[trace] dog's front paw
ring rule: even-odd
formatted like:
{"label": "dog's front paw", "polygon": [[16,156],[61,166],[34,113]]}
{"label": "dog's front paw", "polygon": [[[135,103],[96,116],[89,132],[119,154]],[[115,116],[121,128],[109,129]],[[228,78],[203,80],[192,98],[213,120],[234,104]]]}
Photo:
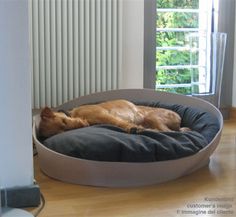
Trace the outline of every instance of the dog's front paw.
{"label": "dog's front paw", "polygon": [[81,123],[83,127],[88,127],[89,125],[88,121],[83,119],[82,118]]}
{"label": "dog's front paw", "polygon": [[131,134],[136,134],[140,133],[145,129],[143,127],[135,125],[133,125],[128,127],[127,128],[127,132]]}
{"label": "dog's front paw", "polygon": [[89,124],[86,120],[79,118],[74,118],[73,120],[72,118],[73,126],[72,128],[81,128],[89,126]]}
{"label": "dog's front paw", "polygon": [[181,127],[179,131],[182,132],[186,132],[191,131],[191,129],[187,127]]}

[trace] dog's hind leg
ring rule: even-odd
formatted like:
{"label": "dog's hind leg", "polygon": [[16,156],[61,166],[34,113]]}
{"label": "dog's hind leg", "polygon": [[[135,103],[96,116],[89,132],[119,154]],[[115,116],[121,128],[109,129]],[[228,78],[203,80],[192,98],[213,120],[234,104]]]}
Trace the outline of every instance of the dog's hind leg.
{"label": "dog's hind leg", "polygon": [[180,127],[180,122],[181,120],[178,115],[171,112],[166,113],[166,114],[155,111],[152,111],[145,116],[142,125],[143,127],[156,130],[159,131],[169,132],[172,131],[179,131]]}

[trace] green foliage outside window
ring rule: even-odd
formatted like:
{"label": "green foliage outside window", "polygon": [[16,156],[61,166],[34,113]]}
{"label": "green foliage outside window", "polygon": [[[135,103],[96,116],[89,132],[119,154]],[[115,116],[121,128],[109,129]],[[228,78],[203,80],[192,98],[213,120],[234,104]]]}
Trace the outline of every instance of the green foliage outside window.
{"label": "green foliage outside window", "polygon": [[155,1],[157,2],[157,8],[178,8],[183,9],[181,8],[190,9],[198,9],[199,7],[199,0],[159,0]]}
{"label": "green foliage outside window", "polygon": [[[157,12],[157,20],[156,22],[157,28],[198,28],[198,13],[176,12]],[[190,63],[190,52],[182,50],[156,50],[156,66],[189,65]],[[191,76],[190,69],[159,69],[156,73],[156,84],[184,84],[191,83]],[[156,37],[156,47],[186,47],[188,44],[188,36],[189,32],[157,32]],[[156,0],[157,8],[163,8],[198,9],[199,5],[198,4],[199,0]],[[179,87],[175,88],[167,88],[163,91],[168,91],[180,93],[185,94],[191,94],[191,87]]]}

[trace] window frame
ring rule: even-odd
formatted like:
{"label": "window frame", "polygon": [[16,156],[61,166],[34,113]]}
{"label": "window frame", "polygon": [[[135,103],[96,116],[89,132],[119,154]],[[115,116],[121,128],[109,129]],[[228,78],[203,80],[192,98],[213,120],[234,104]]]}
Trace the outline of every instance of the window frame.
{"label": "window frame", "polygon": [[143,66],[143,87],[146,88],[151,89],[155,89],[156,81],[156,51],[156,0],[144,0],[144,52],[143,61],[144,59]]}

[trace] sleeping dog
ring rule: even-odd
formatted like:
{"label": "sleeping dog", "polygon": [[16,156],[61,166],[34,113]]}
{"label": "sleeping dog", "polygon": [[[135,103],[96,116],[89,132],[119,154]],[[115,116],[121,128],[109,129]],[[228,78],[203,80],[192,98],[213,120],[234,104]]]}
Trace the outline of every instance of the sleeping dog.
{"label": "sleeping dog", "polygon": [[65,131],[73,129],[85,127],[97,124],[110,124],[121,128],[128,133],[132,132],[133,129],[137,132],[143,131],[145,129],[149,129],[159,131],[187,131],[191,129],[185,127],[181,128],[181,119],[179,115],[175,112],[167,109],[160,108],[156,108],[145,106],[139,106],[134,104],[129,101],[125,100],[113,100],[97,104],[87,105],[83,105],[68,112],[55,112],[47,107],[42,110],[40,114],[41,118],[39,126],[39,135],[46,138]]}

